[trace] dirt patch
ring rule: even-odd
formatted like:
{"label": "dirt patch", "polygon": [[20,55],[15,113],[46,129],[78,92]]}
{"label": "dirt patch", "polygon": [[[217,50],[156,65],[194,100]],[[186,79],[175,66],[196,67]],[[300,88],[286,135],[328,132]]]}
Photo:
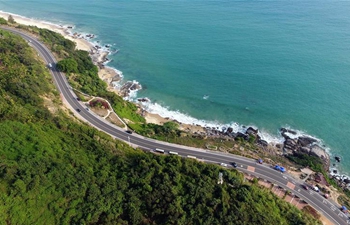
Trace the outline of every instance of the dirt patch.
{"label": "dirt patch", "polygon": [[110,115],[105,119],[108,121],[112,123],[113,124],[117,125],[117,126],[122,128],[126,127],[124,125],[119,119],[116,115],[115,113],[110,113]]}
{"label": "dirt patch", "polygon": [[108,110],[100,108],[90,108],[91,110],[92,111],[96,114],[102,117],[103,117],[107,116],[108,112]]}
{"label": "dirt patch", "polygon": [[53,99],[46,96],[41,96],[44,102],[44,106],[53,114],[55,114],[57,112],[58,108],[57,108],[52,100]]}

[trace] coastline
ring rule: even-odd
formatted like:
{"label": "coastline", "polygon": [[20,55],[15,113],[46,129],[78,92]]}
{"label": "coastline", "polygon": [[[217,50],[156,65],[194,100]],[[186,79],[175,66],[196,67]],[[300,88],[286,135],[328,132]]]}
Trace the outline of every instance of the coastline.
{"label": "coastline", "polygon": [[[108,56],[111,52],[100,46],[93,43],[92,41],[95,36],[92,34],[82,34],[74,32],[74,27],[69,25],[57,25],[49,22],[33,19],[10,13],[0,11],[0,17],[7,19],[9,15],[12,15],[15,21],[20,24],[35,26],[53,31],[59,33],[68,39],[76,43],[76,49],[88,51],[94,63],[98,66],[100,79],[106,82],[109,91],[113,91],[120,96],[125,97],[131,90],[136,90],[142,87],[136,83],[136,89],[130,89],[135,83],[135,81],[127,81],[128,85],[124,91],[121,84],[123,77],[122,72],[106,65],[109,61]],[[245,126],[234,123],[228,126],[227,124],[218,124],[214,122],[197,120],[196,119],[180,113],[181,112],[175,112],[179,115],[170,118],[160,113],[155,112],[147,106],[152,103],[146,101],[144,102],[139,100],[138,104],[145,110],[143,115],[147,123],[152,123],[161,125],[169,121],[174,121],[178,123],[181,130],[187,131],[193,133],[206,133],[209,127],[213,131],[220,132],[222,127],[232,127],[234,132],[240,132],[244,133],[249,126],[245,127]],[[284,140],[282,136],[277,138],[267,133],[264,133],[259,130],[259,135],[269,143],[276,144],[282,144]],[[298,131],[297,136],[307,135]],[[176,120],[181,117],[185,120]],[[331,155],[328,151],[327,155]],[[334,169],[330,168],[328,169],[332,170]]]}
{"label": "coastline", "polygon": [[[74,32],[73,26],[69,25],[59,25],[44,21],[29,18],[25,17],[15,14],[7,12],[0,11],[0,17],[7,19],[11,15],[17,23],[29,26],[35,26],[39,28],[44,28],[56,32],[60,34],[65,38],[70,40],[76,43],[76,49],[81,50],[87,51],[90,55],[94,64],[98,66],[99,71],[98,74],[100,79],[104,81],[107,85],[107,90],[113,92],[122,97],[126,97],[129,91],[131,85],[135,84],[135,82],[126,81],[127,86],[123,88],[120,82],[122,81],[123,77],[122,72],[114,68],[104,65],[109,62],[108,55],[112,53],[98,45],[94,45],[92,41],[95,35],[91,34],[84,35],[79,33]],[[156,113],[152,113],[144,110],[144,117],[147,123],[153,123],[158,125],[162,125],[167,122],[174,121],[168,118],[165,118]],[[180,129],[185,131],[196,132],[204,132],[204,128],[201,126],[188,124],[178,123]]]}

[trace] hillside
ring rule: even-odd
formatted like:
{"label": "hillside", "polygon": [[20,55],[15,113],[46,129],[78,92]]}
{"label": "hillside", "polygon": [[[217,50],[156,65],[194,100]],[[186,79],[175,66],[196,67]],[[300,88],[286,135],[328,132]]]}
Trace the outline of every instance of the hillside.
{"label": "hillside", "polygon": [[220,167],[183,159],[176,156],[169,157],[159,156],[132,149],[125,144],[76,120],[62,109],[59,95],[54,88],[50,75],[44,65],[24,40],[0,29],[0,214],[0,224],[218,224],[319,224],[315,220],[271,194],[269,190],[262,189],[255,185],[244,182],[241,174],[234,170],[224,170],[224,185],[217,185],[218,173],[223,170]]}

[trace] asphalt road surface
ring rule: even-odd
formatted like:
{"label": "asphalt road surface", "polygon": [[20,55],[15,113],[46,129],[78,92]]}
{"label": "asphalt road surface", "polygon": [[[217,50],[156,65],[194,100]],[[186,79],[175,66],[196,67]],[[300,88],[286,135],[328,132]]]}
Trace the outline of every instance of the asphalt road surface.
{"label": "asphalt road surface", "polygon": [[3,27],[2,28],[12,32],[21,36],[32,46],[45,61],[54,79],[55,84],[66,102],[70,105],[72,109],[79,118],[87,122],[98,129],[103,131],[113,136],[118,139],[145,150],[156,152],[163,154],[176,153],[180,156],[191,158],[195,158],[204,162],[220,164],[225,162],[228,168],[232,168],[230,163],[236,162],[238,166],[237,169],[245,173],[268,181],[286,190],[288,190],[296,196],[305,201],[335,224],[350,224],[347,216],[339,210],[340,206],[330,200],[326,199],[320,194],[310,189],[306,190],[301,187],[301,183],[297,180],[293,179],[288,173],[282,173],[275,170],[270,165],[259,164],[254,160],[230,154],[223,153],[177,145],[158,141],[141,136],[134,133],[132,134],[126,133],[125,130],[110,124],[86,109],[82,103],[78,101],[75,95],[72,91],[64,75],[55,68],[56,60],[49,50],[40,42],[34,37],[22,31],[13,28]]}

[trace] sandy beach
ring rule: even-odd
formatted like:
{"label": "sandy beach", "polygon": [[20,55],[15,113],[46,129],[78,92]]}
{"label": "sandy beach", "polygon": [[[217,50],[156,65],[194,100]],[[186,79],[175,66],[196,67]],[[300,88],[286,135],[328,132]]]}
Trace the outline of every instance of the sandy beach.
{"label": "sandy beach", "polygon": [[[118,74],[116,70],[103,64],[107,61],[107,57],[109,53],[108,51],[104,51],[98,48],[88,41],[92,37],[85,37],[81,34],[72,32],[74,31],[71,25],[58,25],[44,21],[23,17],[18,15],[0,11],[0,16],[7,20],[10,14],[14,18],[15,22],[21,24],[31,26],[35,26],[41,28],[48,29],[55,32],[59,33],[68,39],[76,43],[76,49],[83,50],[89,52],[92,59],[94,63],[98,66],[99,70],[98,74],[101,80],[107,83],[108,87],[108,91],[112,91],[119,95],[120,95],[119,90],[114,87],[113,82],[119,82],[122,78],[121,74]],[[147,123],[152,123],[156,124],[161,125],[172,120],[168,118],[164,118],[157,114],[153,114],[145,111],[144,116]],[[196,125],[178,123],[181,130],[188,131],[193,133],[197,133],[204,132],[204,128]]]}

